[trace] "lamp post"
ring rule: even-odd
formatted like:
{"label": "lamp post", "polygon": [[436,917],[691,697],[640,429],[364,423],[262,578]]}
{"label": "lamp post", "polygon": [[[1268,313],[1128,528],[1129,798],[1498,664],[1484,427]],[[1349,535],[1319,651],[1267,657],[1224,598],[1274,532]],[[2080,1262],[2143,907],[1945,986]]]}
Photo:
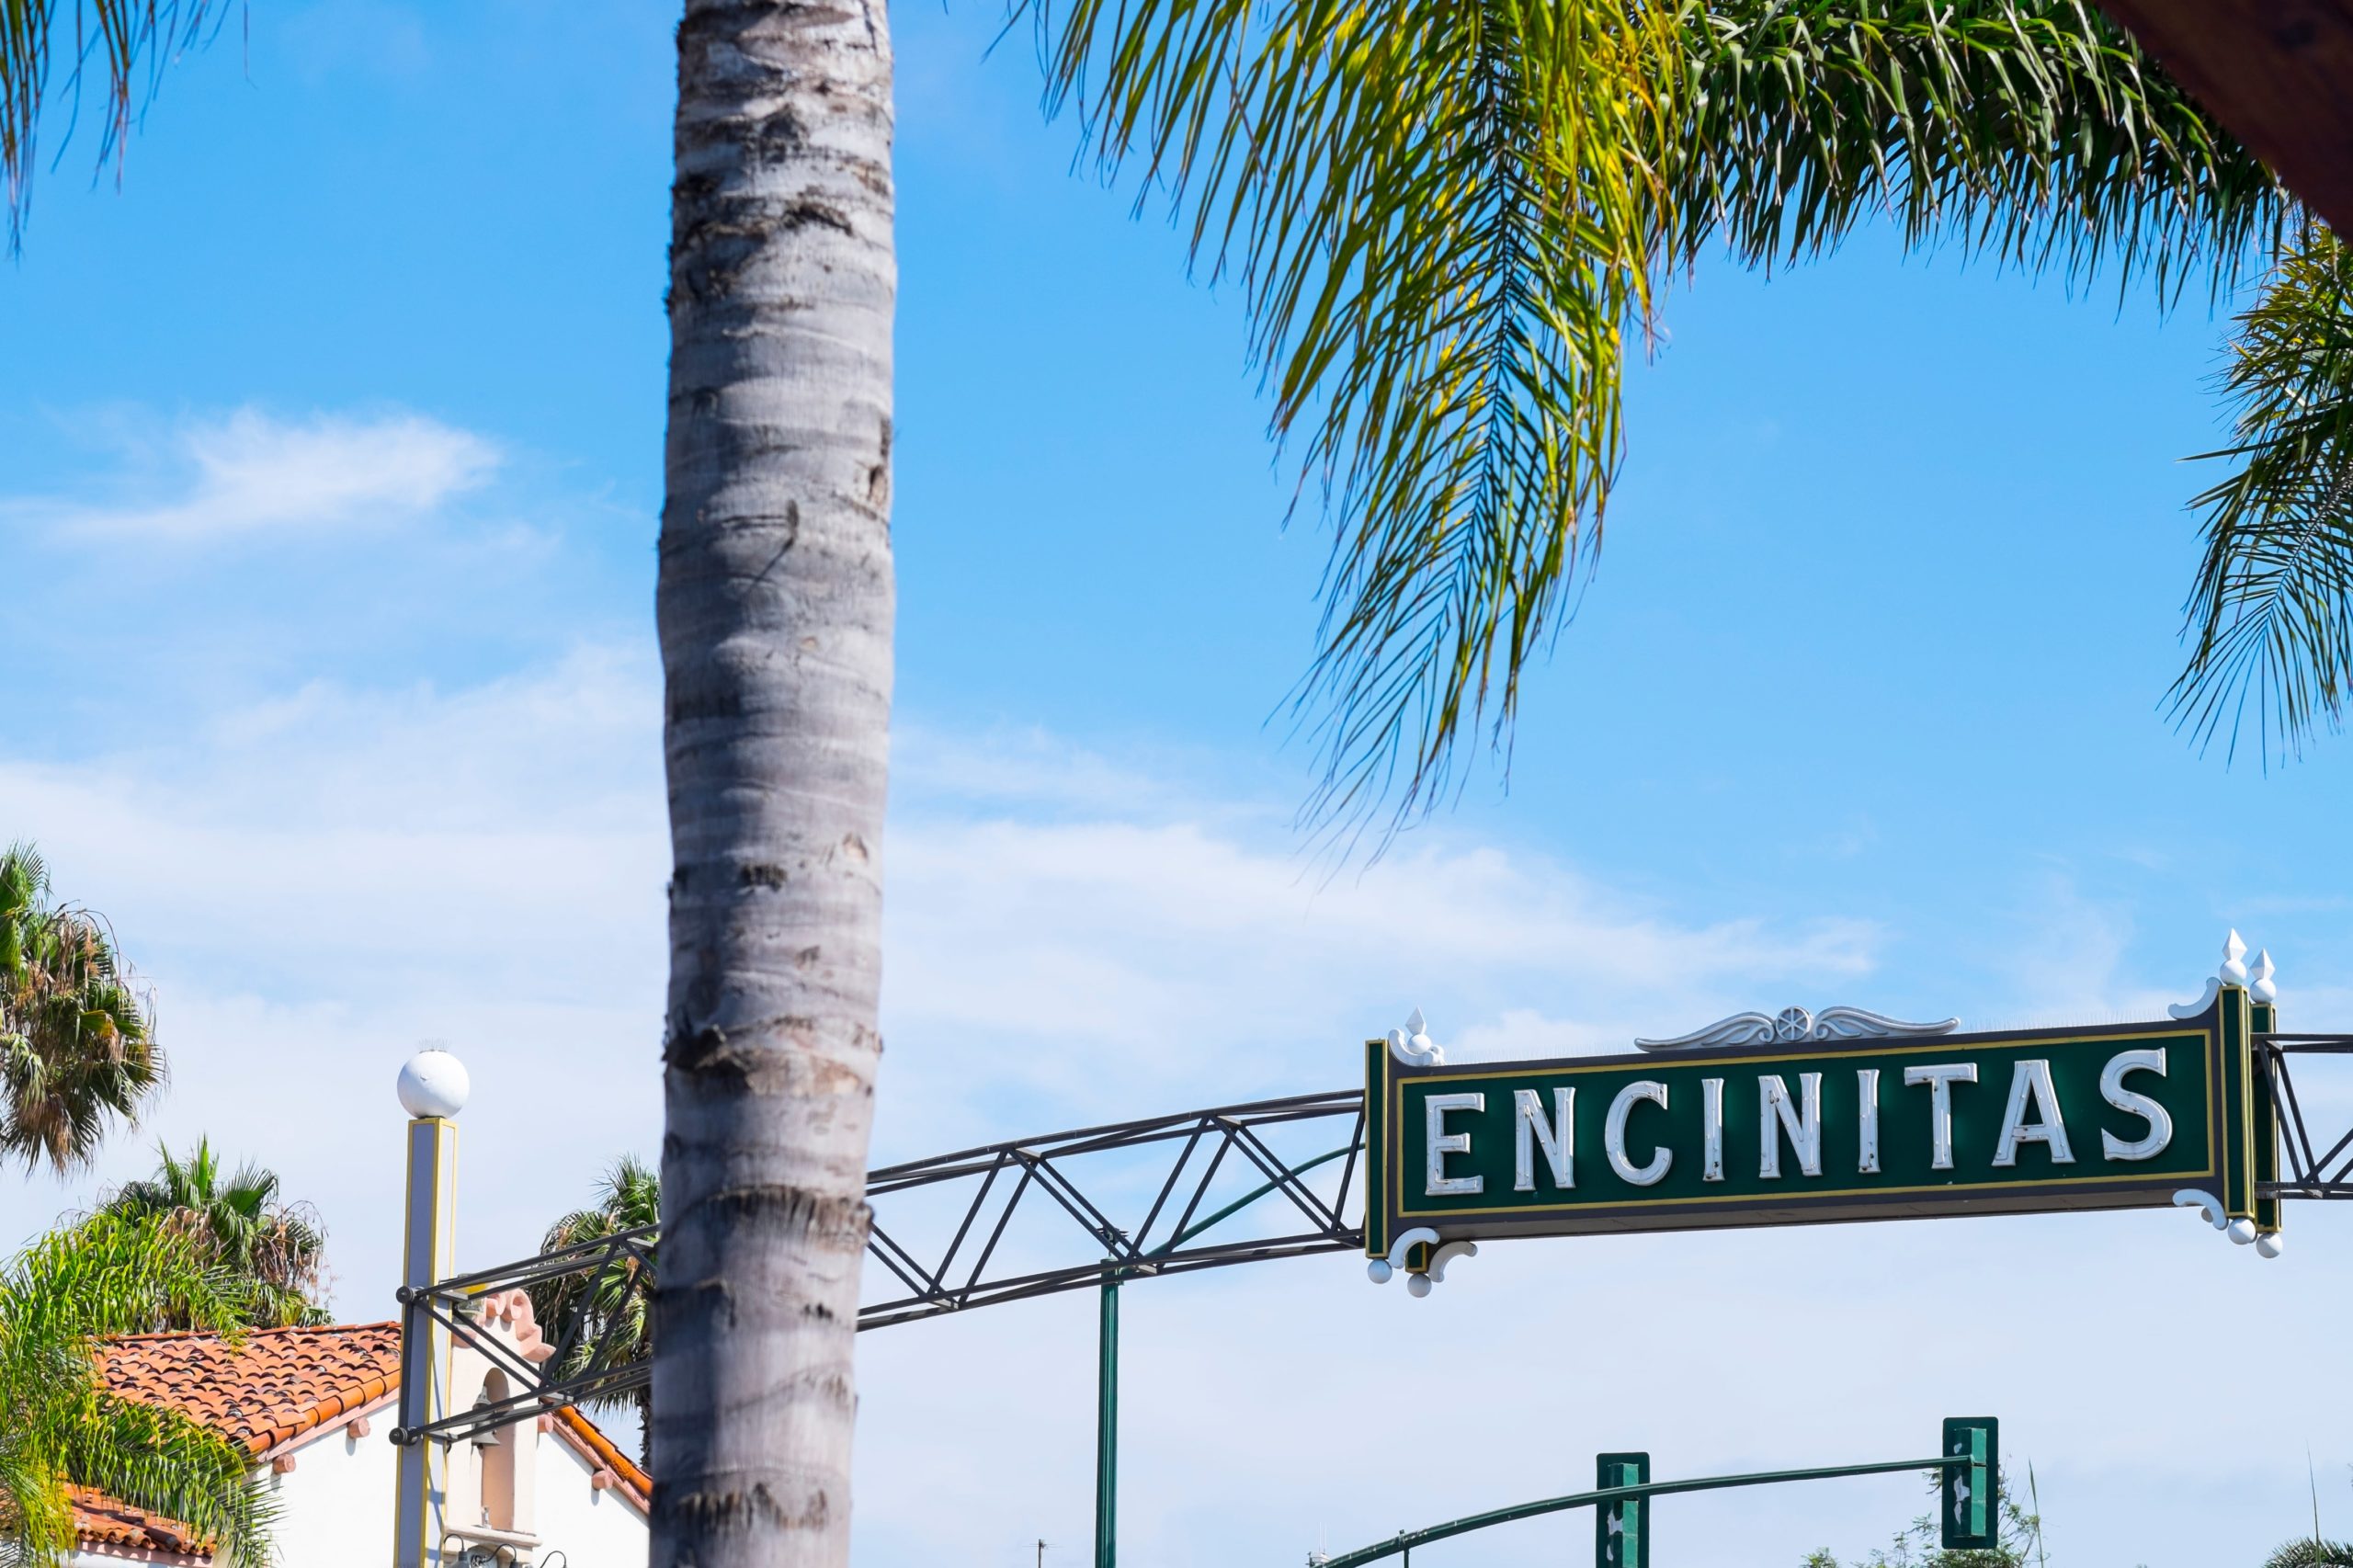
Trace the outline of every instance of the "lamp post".
{"label": "lamp post", "polygon": [[[430,1048],[413,1056],[400,1072],[397,1087],[400,1102],[409,1114],[403,1268],[404,1330],[400,1393],[401,1426],[413,1431],[449,1413],[449,1332],[430,1316],[404,1306],[412,1293],[454,1274],[454,1230],[458,1135],[455,1119],[470,1096],[470,1080],[462,1064],[448,1051]],[[398,1447],[393,1568],[439,1568],[447,1494],[449,1444],[431,1438]]]}

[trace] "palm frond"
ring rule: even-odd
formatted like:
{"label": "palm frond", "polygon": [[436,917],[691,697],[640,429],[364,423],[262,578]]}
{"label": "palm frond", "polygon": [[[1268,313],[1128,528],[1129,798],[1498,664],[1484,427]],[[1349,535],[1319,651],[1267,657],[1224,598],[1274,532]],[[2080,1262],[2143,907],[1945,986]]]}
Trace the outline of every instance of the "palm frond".
{"label": "palm frond", "polygon": [[2106,268],[2120,288],[2147,276],[2168,302],[2199,278],[2217,298],[2277,249],[2288,209],[2276,178],[2086,0],[1722,0],[1694,8],[1691,110],[1675,182],[1688,244],[1721,235],[1744,260],[1767,266],[1823,254],[1872,217],[1893,215],[1912,246],[1951,243],[2025,269],[2086,278]]}
{"label": "palm frond", "polygon": [[1097,170],[1164,193],[1188,229],[1197,269],[1240,278],[1276,437],[1295,442],[1301,500],[1313,499],[1334,533],[1317,654],[1293,711],[1318,744],[1324,771],[1306,814],[1320,825],[1402,824],[1459,787],[1458,751],[1469,736],[1508,737],[1525,669],[1560,627],[1590,565],[1624,446],[1619,397],[1628,335],[1650,327],[1655,279],[1720,239],[1747,263],[1768,266],[1828,251],[1864,222],[1892,215],[1913,245],[1954,244],[2026,268],[2154,281],[2166,301],[2198,279],[2223,290],[2276,240],[2284,210],[2277,183],[2084,0],[1469,0],[1356,6],[1331,0],[1012,0],[1037,29],[1051,109],[1075,108]]}
{"label": "palm frond", "polygon": [[62,1566],[74,1549],[66,1483],[92,1485],[188,1523],[228,1547],[235,1561],[266,1562],[270,1518],[267,1497],[249,1480],[250,1455],[179,1414],[119,1399],[99,1384],[95,1358],[104,1337],[150,1327],[161,1312],[176,1310],[196,1326],[236,1334],[250,1304],[243,1283],[213,1264],[195,1238],[155,1219],[97,1215],[43,1236],[0,1267],[0,1563]]}
{"label": "palm frond", "polygon": [[36,131],[51,95],[51,66],[63,61],[68,95],[78,103],[85,71],[95,64],[101,77],[104,114],[97,156],[100,165],[119,148],[142,99],[153,92],[160,68],[175,54],[205,40],[226,9],[216,0],[0,0],[0,181],[5,181],[11,250],[17,245],[36,151]]}
{"label": "palm frond", "polygon": [[[246,1162],[229,1176],[207,1139],[201,1137],[193,1153],[183,1158],[159,1144],[156,1174],[124,1184],[104,1199],[100,1215],[119,1220],[150,1221],[188,1241],[216,1265],[238,1277],[252,1292],[247,1319],[253,1326],[287,1326],[328,1322],[324,1227],[316,1210],[306,1202],[282,1202],[280,1177],[255,1162]],[[190,1322],[168,1321],[153,1325],[161,1328],[192,1328]]]}
{"label": "palm frond", "polygon": [[222,1264],[198,1238],[161,1220],[97,1214],[58,1229],[28,1244],[0,1278],[0,1293],[17,1318],[49,1325],[58,1333],[91,1338],[152,1331],[165,1325],[227,1333],[240,1332],[250,1311],[253,1285],[236,1270]]}
{"label": "palm frond", "polygon": [[2234,462],[2236,471],[2191,503],[2205,511],[2206,549],[2188,608],[2188,660],[2168,696],[2172,716],[2203,745],[2226,733],[2231,755],[2250,721],[2264,756],[2294,753],[2316,730],[2339,728],[2353,683],[2353,257],[2334,233],[2315,222],[2282,261],[2259,301],[2242,316],[2222,386],[2235,413],[2234,443],[2208,459]]}
{"label": "palm frond", "polygon": [[[625,1256],[594,1269],[540,1280],[530,1288],[536,1319],[559,1353],[552,1372],[573,1378],[651,1359],[653,1341],[653,1300],[657,1282],[654,1269]],[[624,1155],[616,1160],[599,1181],[595,1205],[563,1215],[544,1233],[543,1251],[553,1252],[654,1224],[661,1219],[659,1174],[635,1156]],[[642,1388],[587,1400],[590,1409],[634,1408],[639,1415],[642,1439],[650,1440],[649,1390]]]}
{"label": "palm frond", "polygon": [[1251,350],[1273,393],[1272,433],[1299,438],[1301,491],[1316,495],[1335,533],[1319,656],[1297,698],[1327,764],[1312,812],[1323,822],[1360,821],[1393,792],[1402,817],[1446,793],[1458,736],[1510,722],[1524,665],[1557,621],[1580,562],[1590,554],[1621,443],[1617,407],[1623,331],[1645,309],[1652,260],[1665,244],[1659,169],[1683,55],[1671,5],[1640,0],[1394,0],[1372,6],[1313,0],[1267,9],[1242,0],[1030,0],[1055,103],[1075,105],[1106,176],[1133,165],[1188,217],[1197,266],[1239,278],[1250,314]]}
{"label": "palm frond", "polygon": [[276,1498],[253,1470],[248,1452],[174,1409],[99,1394],[76,1415],[64,1443],[65,1468],[76,1482],[189,1526],[215,1545],[215,1559],[236,1562],[267,1562],[265,1549],[277,1515]]}

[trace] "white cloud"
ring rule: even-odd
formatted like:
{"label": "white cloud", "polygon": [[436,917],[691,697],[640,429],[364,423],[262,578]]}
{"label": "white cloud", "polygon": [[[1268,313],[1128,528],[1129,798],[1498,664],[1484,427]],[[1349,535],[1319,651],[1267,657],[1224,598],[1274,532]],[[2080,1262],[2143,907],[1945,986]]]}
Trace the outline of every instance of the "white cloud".
{"label": "white cloud", "polygon": [[[512,1251],[622,1148],[651,1149],[657,1126],[666,848],[658,745],[658,677],[649,648],[586,646],[523,673],[467,687],[367,689],[324,680],[185,726],[138,749],[62,763],[0,759],[0,821],[43,844],[70,895],[107,913],[155,986],[178,1079],[157,1128],[173,1138],[203,1131],[283,1168],[291,1187],[329,1199],[352,1311],[375,1312],[392,1261],[391,1195],[349,1167],[391,1158],[364,1129],[395,1116],[382,1083],[420,1038],[447,1038],[473,1065],[479,1085],[469,1176],[500,1197],[472,1210]],[[1115,761],[1097,760],[1098,809],[1063,822],[1016,823],[997,812],[998,787],[957,804],[962,780],[999,776],[984,740],[956,740],[939,777],[909,759],[909,793],[933,804],[895,820],[889,843],[882,1138],[890,1157],[1097,1117],[1347,1082],[1359,1040],[1422,1004],[1452,1043],[1491,1054],[1527,1034],[1622,1046],[1661,994],[1698,1016],[1777,975],[1846,980],[1868,971],[1876,934],[1860,923],[1683,922],[1542,858],[1427,838],[1344,888],[1321,885],[1252,803],[1161,792],[1131,817]],[[21,1209],[0,1189],[0,1212],[22,1233],[57,1207],[38,1192]],[[115,1179],[145,1163],[144,1138],[119,1142],[103,1174]],[[539,1168],[553,1145],[563,1177]]]}
{"label": "white cloud", "polygon": [[421,516],[485,483],[502,460],[498,448],[486,438],[419,415],[400,414],[363,419],[321,414],[296,422],[247,407],[222,418],[185,422],[163,440],[132,443],[145,471],[121,495],[107,503],[23,499],[8,504],[7,512],[80,535],[197,542],[274,530],[327,530],[386,523]]}
{"label": "white cloud", "polygon": [[[1784,982],[1847,985],[1870,971],[1880,933],[1864,920],[1688,920],[1543,856],[1425,833],[1354,879],[1325,882],[1273,810],[1183,790],[1156,775],[1123,788],[1118,764],[1095,756],[1071,759],[1048,793],[1057,810],[1038,821],[1013,816],[1008,775],[974,756],[986,742],[926,745],[907,760],[949,757],[954,778],[980,780],[980,801],[940,800],[925,776],[904,786],[887,846],[884,1135],[890,1158],[1042,1126],[1005,1127],[1006,1115],[1085,1119],[1329,1086],[1357,1073],[1357,1044],[1423,1006],[1451,1049],[1491,1056],[1534,1037],[1620,1050],[1667,1015],[1698,1026]],[[1034,736],[1014,736],[1009,756],[1052,759]]]}
{"label": "white cloud", "polygon": [[397,1262],[397,1175],[392,1074],[422,1039],[448,1039],[471,1062],[479,1090],[469,1114],[469,1256],[487,1259],[529,1249],[556,1206],[585,1192],[598,1165],[622,1150],[653,1148],[659,1123],[658,1041],[664,968],[662,888],[666,872],[654,675],[647,650],[588,647],[526,673],[462,688],[368,691],[315,682],[281,699],[199,723],[144,750],[62,765],[0,760],[0,822],[43,845],[64,893],[106,913],[154,990],[175,1080],[152,1128],[114,1142],[98,1173],[62,1192],[45,1180],[0,1183],[0,1223],[18,1235],[149,1163],[153,1136],[184,1142],[205,1131],[232,1152],[268,1162],[326,1212],[347,1314],[382,1316]]}

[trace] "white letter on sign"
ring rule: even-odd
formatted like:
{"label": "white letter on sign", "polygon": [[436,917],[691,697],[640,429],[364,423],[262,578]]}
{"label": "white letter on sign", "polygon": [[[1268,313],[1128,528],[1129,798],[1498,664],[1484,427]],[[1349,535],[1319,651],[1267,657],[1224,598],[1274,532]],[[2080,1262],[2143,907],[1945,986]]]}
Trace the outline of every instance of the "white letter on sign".
{"label": "white letter on sign", "polygon": [[[2047,1060],[2034,1059],[2017,1062],[2004,1118],[1992,1164],[1996,1166],[2015,1166],[2018,1143],[2038,1141],[2047,1145],[2053,1164],[2073,1164],[2074,1160]],[[2031,1100],[2039,1119],[2030,1124],[2024,1120]]]}
{"label": "white letter on sign", "polygon": [[1780,1177],[1780,1133],[1785,1129],[1803,1175],[1820,1176],[1821,1115],[1821,1074],[1808,1072],[1801,1074],[1802,1114],[1792,1107],[1786,1082],[1779,1074],[1760,1074],[1760,1178]]}
{"label": "white letter on sign", "polygon": [[1875,1174],[1880,1171],[1879,1148],[1878,1086],[1880,1069],[1858,1069],[1859,1107],[1858,1115],[1859,1144],[1858,1174]]}
{"label": "white letter on sign", "polygon": [[1426,1100],[1426,1197],[1478,1195],[1483,1191],[1483,1176],[1448,1177],[1444,1173],[1445,1157],[1449,1153],[1470,1153],[1472,1138],[1468,1132],[1447,1134],[1444,1129],[1444,1116],[1450,1110],[1483,1111],[1485,1096],[1483,1092],[1430,1095]]}
{"label": "white letter on sign", "polygon": [[1664,1178],[1672,1165],[1672,1152],[1662,1144],[1655,1147],[1650,1160],[1639,1167],[1632,1165],[1625,1147],[1626,1122],[1634,1105],[1646,1099],[1665,1108],[1668,1104],[1668,1086],[1657,1081],[1643,1080],[1626,1085],[1613,1099],[1605,1122],[1605,1151],[1611,1167],[1621,1179],[1637,1186],[1653,1186]]}
{"label": "white letter on sign", "polygon": [[1722,1102],[1725,1079],[1711,1077],[1702,1080],[1703,1102],[1703,1181],[1720,1182],[1724,1179],[1722,1158]]}
{"label": "white letter on sign", "polygon": [[1936,1064],[1906,1067],[1904,1080],[1906,1086],[1930,1085],[1931,1093],[1932,1168],[1941,1170],[1952,1169],[1951,1106],[1950,1085],[1954,1083],[1976,1084],[1977,1069],[1975,1062]]}
{"label": "white letter on sign", "polygon": [[2111,1107],[2145,1119],[2150,1129],[2145,1136],[2129,1142],[2104,1130],[2101,1135],[2104,1156],[2110,1160],[2138,1161],[2154,1158],[2169,1146],[2174,1126],[2168,1111],[2155,1099],[2122,1086],[2125,1074],[2134,1071],[2150,1071],[2163,1077],[2166,1073],[2166,1050],[2160,1047],[2124,1051],[2110,1059],[2102,1071],[2100,1086],[2104,1098]]}
{"label": "white letter on sign", "polygon": [[1535,1191],[1533,1146],[1541,1144],[1556,1187],[1574,1188],[1574,1088],[1565,1086],[1553,1089],[1557,1120],[1547,1119],[1539,1092],[1528,1089],[1515,1090],[1515,1191]]}

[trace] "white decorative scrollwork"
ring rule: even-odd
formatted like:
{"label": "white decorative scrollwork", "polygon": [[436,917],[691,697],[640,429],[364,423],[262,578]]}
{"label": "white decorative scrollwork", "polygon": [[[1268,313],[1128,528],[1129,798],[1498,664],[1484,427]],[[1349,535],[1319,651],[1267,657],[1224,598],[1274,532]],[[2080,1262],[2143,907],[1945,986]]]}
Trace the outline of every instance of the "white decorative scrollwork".
{"label": "white decorative scrollwork", "polygon": [[1935,1036],[1951,1032],[1961,1026],[1958,1017],[1933,1022],[1905,1022],[1857,1007],[1835,1006],[1817,1013],[1793,1006],[1773,1015],[1757,1012],[1741,1012],[1685,1036],[1661,1040],[1638,1039],[1634,1042],[1639,1049],[1654,1051],[1700,1047],[1773,1043],[1791,1043],[1879,1038]]}
{"label": "white decorative scrollwork", "polygon": [[1387,1039],[1392,1055],[1402,1064],[1412,1066],[1443,1065],[1445,1059],[1443,1048],[1432,1041],[1427,1031],[1427,1021],[1421,1010],[1417,1007],[1411,1013],[1404,1028],[1389,1031]]}
{"label": "white decorative scrollwork", "polygon": [[1435,1285],[1443,1282],[1447,1265],[1459,1258],[1475,1256],[1478,1251],[1476,1244],[1465,1240],[1444,1244],[1433,1252],[1429,1267],[1426,1273],[1409,1276],[1407,1283],[1408,1293],[1416,1298],[1427,1297]]}
{"label": "white decorative scrollwork", "polygon": [[2196,1209],[2200,1218],[2226,1235],[2235,1245],[2254,1244],[2257,1255],[2268,1259],[2279,1257],[2284,1250],[2284,1237],[2277,1231],[2259,1234],[2253,1220],[2245,1218],[2230,1220],[2222,1199],[2215,1194],[2204,1190],[2184,1188],[2174,1193],[2175,1206]]}
{"label": "white decorative scrollwork", "polygon": [[2220,992],[2221,983],[2217,978],[2210,976],[2205,983],[2204,990],[2200,997],[2193,1003],[2168,1005],[2168,1013],[2173,1019],[2185,1021],[2196,1019],[2207,1012],[2213,1005]]}
{"label": "white decorative scrollwork", "polygon": [[2227,1230],[2229,1221],[2222,1199],[2216,1195],[2198,1189],[2179,1189],[2174,1194],[2174,1206],[2197,1209],[2203,1219],[2218,1230]]}
{"label": "white decorative scrollwork", "polygon": [[1427,1227],[1416,1227],[1404,1231],[1395,1238],[1386,1258],[1376,1258],[1368,1263],[1368,1276],[1375,1284],[1385,1284],[1396,1271],[1404,1267],[1407,1255],[1416,1245],[1437,1245],[1440,1239],[1437,1232]]}
{"label": "white decorative scrollwork", "polygon": [[1406,1257],[1414,1247],[1427,1245],[1433,1249],[1427,1272],[1408,1275],[1407,1292],[1416,1299],[1427,1296],[1434,1285],[1444,1282],[1446,1266],[1460,1258],[1477,1256],[1477,1244],[1464,1240],[1443,1244],[1437,1231],[1425,1226],[1408,1229],[1395,1237],[1387,1257],[1371,1259],[1368,1265],[1368,1277],[1376,1284],[1385,1283],[1405,1266]]}

